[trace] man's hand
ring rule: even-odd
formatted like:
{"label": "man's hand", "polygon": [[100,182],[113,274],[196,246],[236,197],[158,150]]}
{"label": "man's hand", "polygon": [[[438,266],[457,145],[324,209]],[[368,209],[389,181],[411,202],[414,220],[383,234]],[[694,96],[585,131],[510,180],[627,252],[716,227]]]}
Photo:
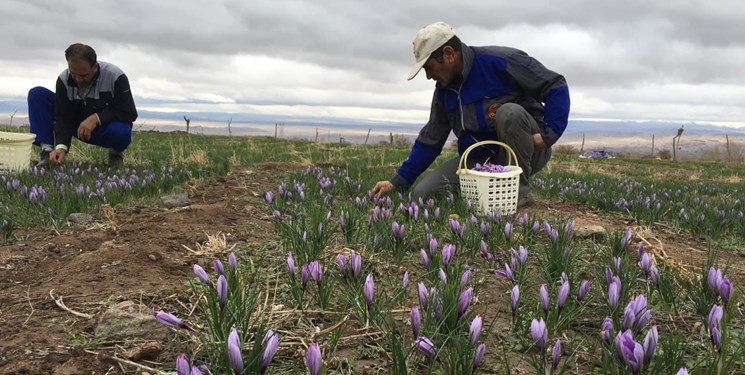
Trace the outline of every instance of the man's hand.
{"label": "man's hand", "polygon": [[49,154],[49,160],[54,164],[59,164],[63,163],[66,156],[67,151],[63,149],[56,149]]}
{"label": "man's hand", "polygon": [[77,133],[77,138],[87,142],[90,141],[91,135],[93,131],[98,125],[98,118],[95,113],[88,117],[79,125]]}
{"label": "man's hand", "polygon": [[378,181],[373,188],[372,192],[375,197],[379,197],[387,195],[389,193],[394,190],[394,185],[389,181],[385,180],[383,181]]}
{"label": "man's hand", "polygon": [[542,137],[540,133],[534,133],[533,136],[534,147],[535,151],[540,151],[544,150],[548,147],[547,146]]}

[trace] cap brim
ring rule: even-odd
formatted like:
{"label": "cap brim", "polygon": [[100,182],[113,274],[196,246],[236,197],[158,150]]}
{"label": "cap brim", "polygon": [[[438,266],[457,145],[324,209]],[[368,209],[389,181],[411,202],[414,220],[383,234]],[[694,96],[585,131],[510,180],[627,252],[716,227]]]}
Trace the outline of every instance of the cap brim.
{"label": "cap brim", "polygon": [[424,59],[415,63],[412,68],[407,79],[408,80],[412,80],[419,72],[428,59],[430,57],[428,56]]}

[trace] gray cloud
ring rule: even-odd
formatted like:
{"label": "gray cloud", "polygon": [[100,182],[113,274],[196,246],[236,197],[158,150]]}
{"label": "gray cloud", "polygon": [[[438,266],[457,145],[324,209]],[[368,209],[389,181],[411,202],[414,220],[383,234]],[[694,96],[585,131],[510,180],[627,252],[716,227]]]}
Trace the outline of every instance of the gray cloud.
{"label": "gray cloud", "polygon": [[404,80],[412,60],[411,39],[418,28],[440,19],[452,24],[465,42],[473,45],[500,44],[521,48],[568,78],[573,96],[573,115],[614,118],[632,118],[685,116],[702,121],[742,121],[745,111],[741,98],[745,84],[745,31],[740,25],[745,16],[745,9],[735,1],[676,0],[611,2],[584,0],[516,2],[512,1],[435,3],[422,1],[296,0],[147,1],[105,2],[34,0],[6,0],[0,14],[0,41],[4,47],[0,60],[0,97],[22,97],[30,85],[50,83],[64,66],[62,52],[68,44],[79,41],[93,45],[102,60],[114,62],[129,74],[136,97],[153,106],[179,106],[194,100],[218,102],[240,109],[274,105],[291,112],[297,106],[357,109],[358,113],[373,117],[377,109],[383,118],[396,113],[408,119],[426,118],[432,84],[419,77],[411,83]]}

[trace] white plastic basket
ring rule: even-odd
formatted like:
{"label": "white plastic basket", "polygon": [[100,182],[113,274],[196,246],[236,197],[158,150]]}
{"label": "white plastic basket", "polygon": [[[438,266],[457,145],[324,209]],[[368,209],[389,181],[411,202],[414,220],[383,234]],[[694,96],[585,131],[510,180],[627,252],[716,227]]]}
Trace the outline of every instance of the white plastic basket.
{"label": "white plastic basket", "polygon": [[[516,213],[519,190],[519,178],[522,170],[517,164],[517,158],[514,152],[507,144],[497,141],[480,141],[467,148],[460,159],[457,172],[459,176],[461,193],[462,198],[474,202],[478,202],[480,208],[483,213],[492,212],[500,212],[504,214]],[[467,157],[474,148],[489,144],[494,144],[507,149],[508,160],[505,166],[506,171],[497,173],[476,171],[467,168]]]}
{"label": "white plastic basket", "polygon": [[32,145],[37,135],[30,133],[22,133],[4,132],[0,131],[0,172],[17,171],[23,170],[29,167],[32,153]]}

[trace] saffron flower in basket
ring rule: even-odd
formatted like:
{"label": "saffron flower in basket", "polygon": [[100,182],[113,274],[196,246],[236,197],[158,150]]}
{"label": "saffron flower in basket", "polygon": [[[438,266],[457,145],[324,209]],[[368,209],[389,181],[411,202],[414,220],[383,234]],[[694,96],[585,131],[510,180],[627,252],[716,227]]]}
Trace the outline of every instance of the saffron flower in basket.
{"label": "saffron flower in basket", "polygon": [[474,171],[485,172],[496,173],[500,173],[508,171],[508,169],[504,166],[487,162],[486,162],[482,164],[480,163],[476,163],[476,165],[471,169]]}

